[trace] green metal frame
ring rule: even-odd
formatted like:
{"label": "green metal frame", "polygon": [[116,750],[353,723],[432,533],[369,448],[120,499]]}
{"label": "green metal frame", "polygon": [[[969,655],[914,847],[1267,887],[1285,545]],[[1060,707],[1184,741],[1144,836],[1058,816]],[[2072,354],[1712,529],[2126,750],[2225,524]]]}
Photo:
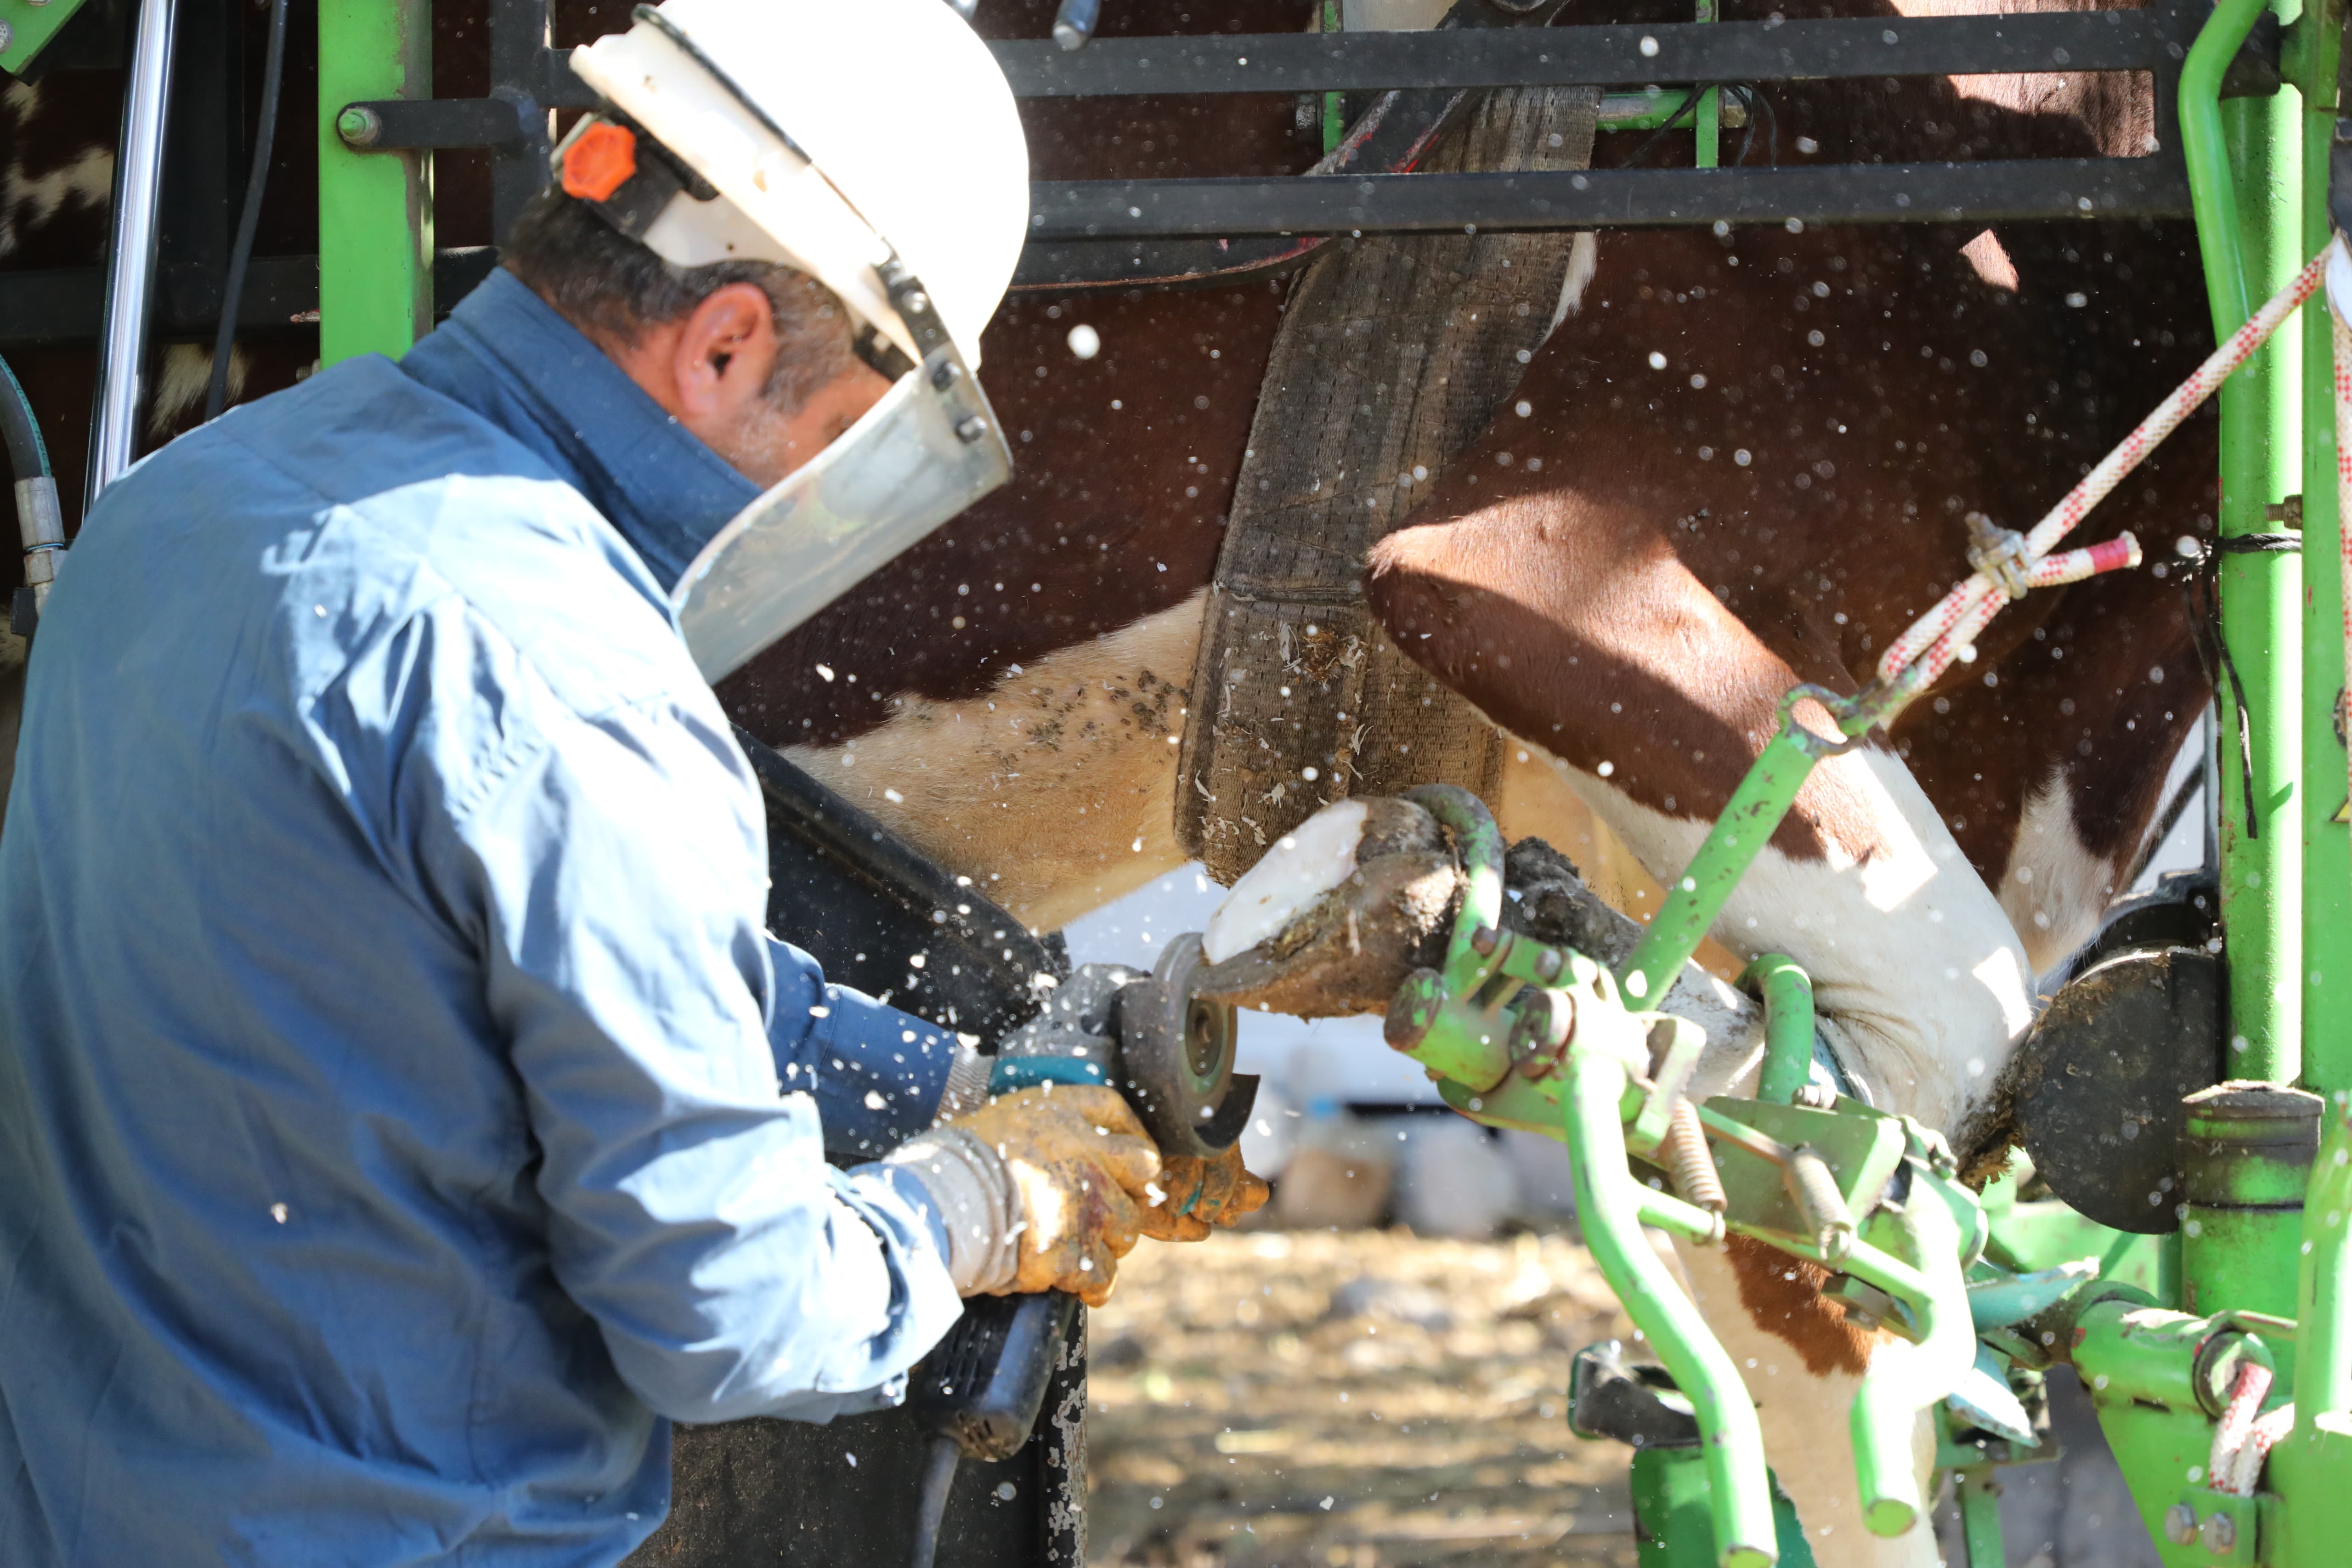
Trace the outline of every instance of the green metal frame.
{"label": "green metal frame", "polygon": [[323,365],[371,352],[397,357],[432,326],[434,235],[431,153],[423,152],[362,153],[347,146],[336,130],[341,110],[355,100],[431,97],[429,0],[320,0],[318,80],[320,360]]}
{"label": "green metal frame", "polygon": [[20,76],[81,7],[85,0],[0,0],[0,71]]}

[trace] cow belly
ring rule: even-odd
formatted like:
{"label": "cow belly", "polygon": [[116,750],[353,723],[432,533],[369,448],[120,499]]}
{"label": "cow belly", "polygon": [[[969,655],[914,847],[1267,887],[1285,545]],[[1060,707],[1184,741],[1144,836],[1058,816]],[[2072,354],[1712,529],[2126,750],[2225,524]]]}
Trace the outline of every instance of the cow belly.
{"label": "cow belly", "polygon": [[944,867],[972,880],[1035,930],[1053,930],[1186,863],[1174,832],[1174,792],[1186,698],[1203,620],[1206,591],[1098,639],[1060,649],[1008,674],[980,698],[944,702],[902,694],[883,724],[837,748],[792,748],[790,756],[820,781],[870,812]]}

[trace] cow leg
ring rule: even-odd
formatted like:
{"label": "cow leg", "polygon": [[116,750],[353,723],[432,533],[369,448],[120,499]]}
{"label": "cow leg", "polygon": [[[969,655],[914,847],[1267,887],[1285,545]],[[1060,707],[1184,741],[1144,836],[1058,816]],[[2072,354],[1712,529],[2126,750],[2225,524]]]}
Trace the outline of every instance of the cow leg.
{"label": "cow leg", "polygon": [[1937,803],[1957,840],[2000,898],[2038,973],[2047,973],[2095,935],[2108,903],[2123,892],[2161,807],[2168,770],[2184,743],[2191,743],[2210,695],[2177,584],[2144,572],[2093,579],[2053,594],[2032,636],[2021,637],[1997,672],[1966,671],[1906,712],[1897,728],[1897,741],[1923,775],[1944,782]]}
{"label": "cow leg", "polygon": [[[1561,489],[1537,505],[1501,505],[1393,534],[1376,552],[1370,595],[1384,625],[1424,665],[1519,736],[1541,736],[1566,780],[1655,877],[1677,877],[1776,725],[1780,696],[1801,680],[1847,684],[1836,668],[1796,668],[1763,643],[1616,503]],[[1822,763],[1727,907],[1715,935],[1736,953],[1788,952],[1812,974],[1825,1033],[1843,1066],[1883,1104],[1948,1130],[1984,1089],[2031,1020],[2029,966],[2007,917],[1900,759],[1875,744]]]}
{"label": "cow leg", "polygon": [[[1941,1560],[1927,1516],[1899,1538],[1870,1535],[1862,1521],[1849,1414],[1864,1373],[1878,1358],[1916,1354],[1916,1349],[1893,1337],[1853,1330],[1817,1295],[1821,1271],[1760,1245],[1735,1243],[1732,1247],[1676,1247],[1693,1298],[1742,1375],[1758,1409],[1775,1477],[1792,1502],[1816,1561],[1827,1568],[1935,1568]],[[1936,1452],[1932,1418],[1924,1414],[1915,1428],[1913,1448],[1923,1496],[1927,1494]]]}

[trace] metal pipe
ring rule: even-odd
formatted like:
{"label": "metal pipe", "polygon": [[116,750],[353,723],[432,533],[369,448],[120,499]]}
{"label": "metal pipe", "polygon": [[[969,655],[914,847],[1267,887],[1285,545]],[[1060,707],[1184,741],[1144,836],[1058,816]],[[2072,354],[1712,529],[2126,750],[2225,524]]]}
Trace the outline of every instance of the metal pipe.
{"label": "metal pipe", "polygon": [[[2252,793],[2240,769],[2226,764],[2237,752],[2237,710],[2223,678],[2220,900],[2230,959],[2229,1077],[2291,1082],[2299,1075],[2301,1049],[2301,613],[2297,563],[2284,552],[2230,551],[2230,539],[2267,531],[2266,506],[2285,492],[2278,475],[2295,469],[2294,400],[2280,379],[2295,359],[2293,336],[2274,340],[2221,389],[2220,590],[2223,644],[2245,686]],[[2288,89],[2259,109],[2220,101],[2221,79],[2265,5],[2265,0],[2221,0],[2185,58],[2179,91],[2182,144],[2217,341],[2225,342],[2248,321],[2254,289],[2267,295],[2281,267],[2294,267],[2298,236],[2280,233],[2278,197],[2295,187],[2298,137],[2276,133],[2280,105],[2291,114],[2294,96]],[[2242,205],[2242,182],[2255,207]],[[2273,423],[2288,426],[2273,444]]]}
{"label": "metal pipe", "polygon": [[1074,51],[1084,47],[1093,36],[1099,23],[1102,0],[1061,0],[1052,31],[1055,42],[1065,50]]}
{"label": "metal pipe", "polygon": [[[1691,1403],[1703,1436],[1718,1568],[1769,1568],[1777,1556],[1777,1532],[1759,1424],[1737,1369],[1641,1232],[1643,1198],[1690,1208],[1636,1184],[1628,1168],[1618,1102],[1628,1082],[1622,1066],[1594,1050],[1572,1050],[1567,1070],[1567,1128],[1574,1194],[1586,1242],[1611,1285]],[[1721,1223],[1703,1211],[1691,1210],[1706,1221]]]}
{"label": "metal pipe", "polygon": [[179,0],[142,0],[137,16],[115,168],[111,232],[107,261],[107,286],[86,495],[89,503],[129,466],[135,445],[148,332],[155,281],[159,209],[174,40]]}
{"label": "metal pipe", "polygon": [[0,361],[0,442],[4,442],[12,474],[31,615],[26,617],[11,605],[11,629],[28,637],[46,602],[64,542],[61,514],[49,460],[29,398],[5,361]]}
{"label": "metal pipe", "polygon": [[1753,961],[1741,978],[1741,987],[1752,989],[1760,996],[1765,1015],[1765,1052],[1756,1097],[1766,1103],[1792,1104],[1811,1078],[1815,1029],[1815,1012],[1811,977],[1794,960],[1780,954],[1763,954]]}
{"label": "metal pipe", "polygon": [[[2330,810],[2347,780],[2347,761],[2335,698],[2347,684],[2341,504],[2335,370],[2335,310],[2312,307],[2304,316],[2302,457],[2305,686],[2301,721],[2306,775],[2302,923],[2304,992],[2302,1086],[2322,1091],[2352,1088],[2352,1006],[2339,982],[2352,978],[2352,830]],[[2341,30],[2323,18],[2342,16],[2341,6],[2310,13],[2291,30],[2290,75],[2303,97],[2302,249],[2315,254],[2333,238],[2328,200]]]}
{"label": "metal pipe", "polygon": [[1616,973],[1620,986],[1637,1006],[1658,1006],[1746,872],[1783,818],[1818,759],[1837,747],[1797,723],[1790,710],[1801,689],[1784,700],[1781,725],[1738,785],[1697,853],[1672,887],[1640,940]]}
{"label": "metal pipe", "polygon": [[1927,1508],[1914,1461],[1913,1437],[1920,1414],[1948,1396],[1974,1363],[1975,1335],[1959,1265],[1960,1230],[1949,1206],[1916,1182],[1902,1217],[1916,1266],[1858,1240],[1840,1264],[1844,1270],[1902,1301],[1911,1309],[1917,1334],[1914,1354],[1874,1358],[1851,1406],[1850,1427],[1865,1529],[1884,1538],[1901,1535],[1917,1522]]}

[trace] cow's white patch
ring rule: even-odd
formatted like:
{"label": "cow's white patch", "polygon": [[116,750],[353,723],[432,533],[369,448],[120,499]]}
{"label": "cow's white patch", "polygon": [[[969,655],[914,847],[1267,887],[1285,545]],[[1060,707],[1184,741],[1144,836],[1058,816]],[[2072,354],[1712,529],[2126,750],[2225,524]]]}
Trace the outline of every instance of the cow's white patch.
{"label": "cow's white patch", "polygon": [[[50,220],[68,205],[95,211],[104,210],[110,199],[115,159],[110,150],[89,147],[52,168],[30,172],[21,155],[11,159],[0,172],[0,258],[5,258],[19,247],[27,233]],[[7,105],[20,123],[28,109],[19,109],[16,93],[12,92]]]}
{"label": "cow's white patch", "polygon": [[2037,974],[2054,968],[2092,937],[2105,910],[2118,889],[2119,867],[2091,853],[2081,842],[2064,775],[2054,771],[2028,798],[2000,886],[2000,900],[2021,940]]}
{"label": "cow's white patch", "polygon": [[1341,25],[1345,31],[1417,31],[1433,29],[1452,7],[1453,0],[1342,0]]}
{"label": "cow's white patch", "polygon": [[1211,963],[1218,963],[1280,932],[1297,916],[1355,873],[1358,845],[1370,807],[1352,799],[1326,807],[1284,836],[1235,884],[1213,913],[1203,934],[1203,955]]}
{"label": "cow's white patch", "polygon": [[[1936,1568],[1940,1560],[1933,1532],[1926,1520],[1898,1538],[1871,1536],[1863,1522],[1853,1458],[1850,1411],[1861,1378],[1850,1373],[1811,1373],[1790,1343],[1758,1326],[1741,1301],[1738,1279],[1720,1249],[1678,1247],[1692,1297],[1746,1383],[1756,1404],[1773,1474],[1791,1500],[1819,1568]],[[1914,1435],[1914,1455],[1923,1495],[1928,1495],[1935,1451],[1932,1420],[1924,1415]],[[1908,1344],[1881,1344],[1873,1358],[1916,1352]]]}
{"label": "cow's white patch", "polygon": [[1580,310],[1582,298],[1597,272],[1597,234],[1591,231],[1578,231],[1572,237],[1568,264],[1564,273],[1561,292],[1549,329],[1555,331],[1567,319]]}
{"label": "cow's white patch", "polygon": [[[213,351],[207,346],[180,342],[165,348],[149,413],[149,435],[163,439],[185,415],[201,410],[208,388],[213,364]],[[232,347],[226,393],[232,404],[241,394],[247,378],[247,360],[243,349]]]}
{"label": "cow's white patch", "polygon": [[1981,280],[1989,285],[2013,294],[2019,290],[2020,279],[2015,265],[1993,230],[1989,228],[1980,232],[1962,247],[1960,253],[1969,263]]}
{"label": "cow's white patch", "polygon": [[[1794,957],[1812,976],[1822,1033],[1849,1071],[1864,1081],[1877,1103],[1948,1131],[1984,1093],[2032,1020],[2028,960],[1999,903],[1961,854],[1927,799],[1899,761],[1872,748],[1822,763],[1810,788],[1834,792],[1841,816],[1867,824],[1877,843],[1866,856],[1830,837],[1828,859],[1797,861],[1768,845],[1734,893],[1715,930],[1717,940],[1744,957],[1774,951]],[[1706,826],[1638,805],[1599,778],[1562,765],[1563,776],[1656,876],[1675,877],[1705,837]],[[1718,1093],[1733,1063],[1711,1050],[1701,1089]]]}
{"label": "cow's white patch", "polygon": [[1008,674],[982,697],[950,703],[899,695],[886,723],[840,748],[791,747],[793,760],[1038,930],[1053,930],[1185,863],[1174,834],[1174,793],[1179,748],[1167,742],[1184,724],[1185,698],[1205,613],[1206,591],[1104,637],[1060,649]]}

